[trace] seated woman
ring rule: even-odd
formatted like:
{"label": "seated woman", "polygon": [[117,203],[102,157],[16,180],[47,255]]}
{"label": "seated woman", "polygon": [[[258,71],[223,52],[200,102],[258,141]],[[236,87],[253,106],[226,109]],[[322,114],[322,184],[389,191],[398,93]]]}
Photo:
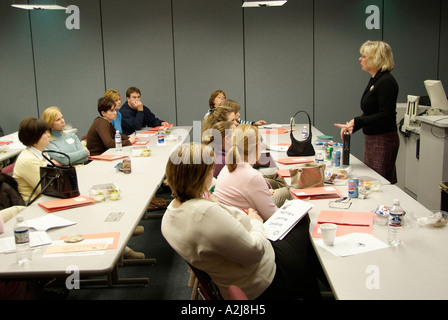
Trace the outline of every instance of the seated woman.
{"label": "seated woman", "polygon": [[[116,111],[116,105],[114,101],[106,97],[103,97],[98,100],[98,113],[101,115],[94,120],[87,134],[87,148],[92,156],[99,155],[103,153],[110,148],[115,148],[115,136],[116,130],[111,123],[111,121],[116,119],[117,112]],[[133,134],[129,136],[121,134],[123,146],[131,146],[138,138]]]}
{"label": "seated woman", "polygon": [[[19,139],[26,148],[20,154],[17,159],[14,167],[13,176],[17,182],[19,192],[25,202],[29,199],[33,190],[40,180],[40,166],[45,166],[49,163],[42,157],[42,152],[50,143],[49,125],[46,121],[32,117],[26,117],[21,123],[19,127],[18,134]],[[37,195],[41,190],[40,185],[35,192]]]}
{"label": "seated woman", "polygon": [[236,126],[238,125],[233,108],[226,106],[218,106],[212,110],[208,116],[202,121],[201,135],[203,143],[208,143],[211,138],[212,132],[209,130],[217,123],[221,121],[230,121]]}
{"label": "seated woman", "polygon": [[109,89],[104,93],[104,97],[111,99],[115,102],[116,106],[116,110],[117,114],[116,119],[111,121],[111,122],[117,131],[118,129],[120,133],[123,133],[122,125],[121,124],[122,116],[119,110],[121,108],[122,104],[121,96],[117,90],[113,89]]}
{"label": "seated woman", "polygon": [[233,100],[229,99],[226,99],[221,101],[219,105],[222,106],[228,106],[234,109],[235,114],[238,124],[249,124],[257,126],[260,126],[266,124],[265,120],[252,121],[242,120],[240,118],[240,111],[241,107],[240,104]]}
{"label": "seated woman", "polygon": [[230,121],[219,121],[212,126],[211,131],[211,135],[207,135],[207,139],[203,142],[209,145],[214,150],[215,158],[215,167],[213,175],[216,179],[221,170],[225,165],[225,159],[227,150],[231,144],[231,137],[233,131],[236,127],[234,123]]}
{"label": "seated woman", "polygon": [[170,204],[162,219],[161,231],[168,243],[183,259],[196,268],[207,273],[218,287],[223,298],[229,300],[228,291],[229,285],[235,285],[242,289],[249,299],[257,299],[320,298],[315,271],[320,267],[309,237],[309,219],[307,215],[281,240],[271,243],[266,237],[262,219],[254,209],[246,207],[248,214],[240,209],[202,198],[201,196],[208,188],[213,178],[214,162],[214,153],[210,147],[199,143],[182,144],[172,154],[166,166],[166,182],[171,189],[174,199]]}
{"label": "seated woman", "polygon": [[213,91],[209,99],[209,109],[205,115],[204,118],[210,113],[211,113],[213,109],[219,105],[222,101],[226,99],[226,95],[224,91],[218,89],[218,90]]}
{"label": "seated woman", "polygon": [[214,194],[220,202],[241,208],[251,207],[258,211],[265,221],[288,199],[292,199],[289,189],[285,187],[274,189],[267,183],[261,172],[257,171],[253,167],[257,160],[260,152],[260,139],[257,127],[246,124],[238,126],[233,132],[232,139],[232,145],[227,152],[226,161],[226,166],[221,171],[217,179]]}
{"label": "seated woman", "polygon": [[[45,109],[42,115],[42,119],[46,121],[49,125],[50,139],[50,145],[45,149],[63,152],[69,156],[72,164],[82,164],[87,162],[89,153],[87,149],[82,144],[76,134],[65,132],[65,121],[63,115],[58,107],[53,106]],[[52,158],[59,164],[64,165],[69,165],[69,159],[62,155],[55,153],[47,153]]]}

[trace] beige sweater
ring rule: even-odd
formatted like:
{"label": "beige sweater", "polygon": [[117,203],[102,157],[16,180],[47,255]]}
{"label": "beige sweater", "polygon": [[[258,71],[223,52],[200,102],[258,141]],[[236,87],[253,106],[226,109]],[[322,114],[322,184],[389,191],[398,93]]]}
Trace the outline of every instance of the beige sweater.
{"label": "beige sweater", "polygon": [[[27,201],[30,195],[34,188],[38,183],[40,179],[40,166],[46,166],[47,162],[42,157],[37,149],[30,147],[28,147],[22,151],[16,161],[14,168],[13,176],[16,180],[18,184],[18,190],[25,202]],[[37,194],[41,190],[40,185],[36,193]]]}
{"label": "beige sweater", "polygon": [[195,267],[208,273],[219,289],[224,299],[228,299],[228,287],[233,284],[238,286],[245,292],[249,299],[255,299],[270,285],[274,277],[276,269],[274,251],[269,241],[266,237],[262,222],[249,219],[247,215],[240,209],[204,199],[193,199],[182,204],[179,208],[174,208],[171,203],[163,217],[161,230],[165,238],[175,251],[185,260]]}

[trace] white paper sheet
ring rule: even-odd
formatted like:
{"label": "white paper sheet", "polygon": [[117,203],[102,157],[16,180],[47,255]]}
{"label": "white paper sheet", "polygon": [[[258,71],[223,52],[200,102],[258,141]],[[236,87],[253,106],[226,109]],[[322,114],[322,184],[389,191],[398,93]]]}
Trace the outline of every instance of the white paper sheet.
{"label": "white paper sheet", "polygon": [[315,239],[315,243],[333,254],[337,256],[343,257],[367,252],[385,248],[389,247],[389,245],[379,240],[370,234],[364,233],[351,233],[346,235],[335,238],[333,246],[328,246],[324,244],[322,239]]}

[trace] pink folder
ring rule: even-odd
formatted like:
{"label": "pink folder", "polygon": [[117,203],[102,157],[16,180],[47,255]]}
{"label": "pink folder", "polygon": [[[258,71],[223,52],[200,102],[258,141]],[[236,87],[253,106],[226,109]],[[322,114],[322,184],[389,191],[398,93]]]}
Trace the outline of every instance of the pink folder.
{"label": "pink folder", "polygon": [[336,236],[341,236],[347,234],[356,232],[359,233],[373,233],[373,212],[360,212],[344,211],[322,210],[318,216],[316,225],[313,231],[312,236],[317,238],[321,237],[321,233],[319,232],[320,224],[327,223],[333,223],[338,225]]}

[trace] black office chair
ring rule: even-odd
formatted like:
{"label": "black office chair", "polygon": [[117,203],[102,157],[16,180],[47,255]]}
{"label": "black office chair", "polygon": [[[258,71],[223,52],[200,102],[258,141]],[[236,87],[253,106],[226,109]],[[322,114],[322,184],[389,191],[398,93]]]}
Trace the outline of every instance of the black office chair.
{"label": "black office chair", "polygon": [[213,282],[209,275],[205,272],[196,268],[187,262],[187,263],[194,274],[197,280],[193,288],[193,292],[192,299],[196,299],[199,297],[204,300],[223,300],[218,288]]}

